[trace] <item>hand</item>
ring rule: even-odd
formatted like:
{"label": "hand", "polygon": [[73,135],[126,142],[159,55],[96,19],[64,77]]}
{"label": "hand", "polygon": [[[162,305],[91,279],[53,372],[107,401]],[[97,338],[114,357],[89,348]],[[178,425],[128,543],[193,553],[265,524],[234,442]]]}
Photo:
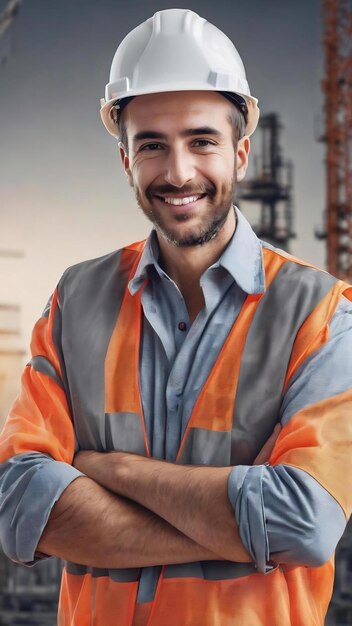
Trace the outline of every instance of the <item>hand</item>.
{"label": "hand", "polygon": [[272,433],[269,438],[265,443],[261,450],[255,459],[252,465],[260,465],[266,463],[269,459],[278,437],[282,429],[281,424],[277,423]]}

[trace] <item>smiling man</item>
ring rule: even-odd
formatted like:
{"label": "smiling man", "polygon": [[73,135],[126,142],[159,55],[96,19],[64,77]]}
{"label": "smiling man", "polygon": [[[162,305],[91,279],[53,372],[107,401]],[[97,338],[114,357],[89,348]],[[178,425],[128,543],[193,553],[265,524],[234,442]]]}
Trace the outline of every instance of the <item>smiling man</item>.
{"label": "smiling man", "polygon": [[[215,239],[214,246],[219,246],[217,235],[222,238],[222,242],[226,244],[234,232],[235,218],[232,210],[235,180],[244,177],[249,149],[249,141],[247,137],[242,140],[239,148],[233,138],[233,104],[217,93],[200,91],[181,92],[165,93],[141,96],[129,104],[123,115],[123,123],[128,129],[128,145],[132,146],[128,153],[123,143],[120,149],[122,159],[129,182],[134,187],[138,203],[147,217],[152,221],[163,237],[167,242],[183,248],[194,248],[199,252],[199,246]],[[165,203],[170,206],[165,211]]]}
{"label": "smiling man", "polygon": [[65,272],[33,332],[32,358],[24,373],[21,392],[9,416],[0,440],[0,529],[3,548],[11,559],[30,565],[52,554],[65,559],[58,622],[61,626],[323,626],[333,584],[333,553],[351,511],[351,443],[352,287],[259,240],[233,202],[236,184],[245,177],[252,134],[259,119],[257,100],[251,96],[241,59],[224,33],[189,10],[171,9],[159,12],[128,34],[116,51],[101,111],[104,126],[118,140],[122,164],[139,206],[154,227],[148,239],[101,258],[76,265]]}

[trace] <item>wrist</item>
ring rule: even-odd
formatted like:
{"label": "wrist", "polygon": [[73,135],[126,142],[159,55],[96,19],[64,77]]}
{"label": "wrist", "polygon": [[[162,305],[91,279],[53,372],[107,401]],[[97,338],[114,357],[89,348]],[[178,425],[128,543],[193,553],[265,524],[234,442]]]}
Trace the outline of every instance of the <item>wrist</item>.
{"label": "wrist", "polygon": [[143,469],[140,464],[146,461],[146,458],[137,454],[121,452],[111,453],[111,463],[110,468],[112,485],[110,488],[114,491],[122,496],[138,501],[135,491],[138,485],[140,485],[142,477]]}
{"label": "wrist", "polygon": [[123,452],[99,452],[91,450],[92,451],[80,451],[75,455],[73,465],[87,476],[106,488],[125,497],[132,497],[127,488],[129,482],[128,477],[132,474],[132,470],[139,459],[143,459],[143,457]]}
{"label": "wrist", "polygon": [[73,465],[87,476],[107,488],[111,489],[110,483],[112,479],[112,460],[109,453],[104,453],[90,450],[88,451],[81,451],[76,454],[74,458]]}

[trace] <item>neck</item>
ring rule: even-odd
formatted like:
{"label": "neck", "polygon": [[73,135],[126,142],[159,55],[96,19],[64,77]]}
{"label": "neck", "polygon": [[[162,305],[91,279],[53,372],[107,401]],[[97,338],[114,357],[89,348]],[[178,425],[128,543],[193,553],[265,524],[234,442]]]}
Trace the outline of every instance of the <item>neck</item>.
{"label": "neck", "polygon": [[200,279],[205,270],[218,260],[229,242],[234,233],[236,226],[236,219],[235,212],[231,210],[223,227],[214,239],[203,245],[188,247],[177,247],[170,243],[157,232],[160,250],[160,260],[164,270],[168,275],[176,284],[180,290],[185,300],[190,315],[191,321],[197,315],[199,311],[204,305],[204,299],[202,290],[200,286]]}

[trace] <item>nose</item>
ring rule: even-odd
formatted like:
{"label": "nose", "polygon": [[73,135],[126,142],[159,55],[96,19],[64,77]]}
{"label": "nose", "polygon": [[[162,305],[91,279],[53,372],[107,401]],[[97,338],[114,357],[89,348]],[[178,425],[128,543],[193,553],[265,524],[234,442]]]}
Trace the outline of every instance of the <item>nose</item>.
{"label": "nose", "polygon": [[164,177],[166,182],[175,187],[181,188],[193,179],[195,171],[192,155],[178,147],[175,147],[171,149],[170,148],[167,160],[166,160]]}

